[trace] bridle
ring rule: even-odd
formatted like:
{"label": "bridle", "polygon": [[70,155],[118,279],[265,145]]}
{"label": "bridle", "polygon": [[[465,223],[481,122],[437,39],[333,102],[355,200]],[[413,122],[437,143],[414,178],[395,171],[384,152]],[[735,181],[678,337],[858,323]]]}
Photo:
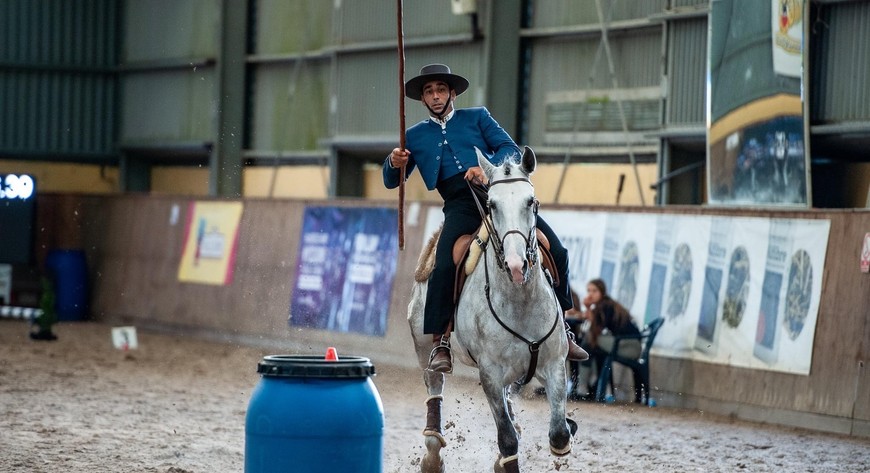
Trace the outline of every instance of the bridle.
{"label": "bridle", "polygon": [[[489,233],[498,266],[503,271],[510,272],[504,262],[504,239],[507,235],[515,233],[523,237],[526,243],[526,258],[530,266],[538,263],[538,241],[536,235],[536,225],[531,226],[528,236],[515,229],[509,230],[500,238],[492,222],[480,202],[480,196],[487,197],[487,209],[489,206],[487,188],[483,186],[473,186],[467,181],[473,195],[485,227]],[[533,378],[536,370],[540,347],[554,332],[562,315],[557,310],[553,325],[545,335],[536,341],[528,339],[507,325],[498,315],[493,306],[490,294],[490,286],[488,266],[488,259],[484,256],[485,284],[485,294],[489,309],[494,318],[503,328],[528,346],[531,356],[528,368],[525,377],[519,383],[523,385],[528,384]],[[530,179],[523,177],[498,180],[491,183],[489,188],[499,184],[515,182],[525,182],[533,186]],[[535,217],[537,217],[539,205],[539,201],[535,199],[533,204]],[[487,249],[486,244],[477,239],[483,251]],[[554,290],[552,293],[558,309],[559,303]]]}
{"label": "bridle", "polygon": [[[525,241],[525,258],[530,268],[538,263],[538,240],[536,236],[536,225],[531,225],[528,234],[523,234],[520,230],[514,229],[509,230],[502,235],[499,234],[489,215],[490,205],[488,198],[488,189],[496,185],[517,182],[524,182],[535,188],[527,177],[518,177],[498,180],[491,183],[488,188],[483,186],[473,186],[467,180],[484,225],[489,233],[495,253],[497,265],[501,271],[510,272],[505,263],[504,241],[508,235],[515,234],[519,235]],[[536,221],[540,204],[536,197],[533,203],[533,214]],[[480,197],[486,198],[486,209],[481,205]]]}

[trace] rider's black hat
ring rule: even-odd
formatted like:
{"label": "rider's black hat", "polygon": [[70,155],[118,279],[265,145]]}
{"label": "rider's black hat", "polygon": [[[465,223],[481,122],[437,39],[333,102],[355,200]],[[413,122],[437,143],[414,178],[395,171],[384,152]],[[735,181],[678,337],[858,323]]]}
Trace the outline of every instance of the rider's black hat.
{"label": "rider's black hat", "polygon": [[431,64],[422,67],[419,75],[409,80],[405,84],[405,93],[407,97],[419,101],[422,97],[423,86],[427,83],[433,81],[444,81],[451,89],[455,90],[457,96],[461,94],[469,88],[469,81],[463,77],[452,73],[447,65],[441,64]]}

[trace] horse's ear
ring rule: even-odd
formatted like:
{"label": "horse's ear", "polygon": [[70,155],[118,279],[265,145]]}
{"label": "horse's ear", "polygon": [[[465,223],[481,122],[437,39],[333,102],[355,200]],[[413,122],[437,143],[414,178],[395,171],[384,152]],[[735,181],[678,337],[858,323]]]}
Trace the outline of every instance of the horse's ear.
{"label": "horse's ear", "polygon": [[483,153],[475,146],[474,148],[477,155],[479,165],[483,171],[487,178],[487,180],[491,180],[495,167]]}
{"label": "horse's ear", "polygon": [[525,146],[521,161],[523,171],[528,175],[530,175],[535,171],[536,167],[536,157],[534,152],[529,146]]}

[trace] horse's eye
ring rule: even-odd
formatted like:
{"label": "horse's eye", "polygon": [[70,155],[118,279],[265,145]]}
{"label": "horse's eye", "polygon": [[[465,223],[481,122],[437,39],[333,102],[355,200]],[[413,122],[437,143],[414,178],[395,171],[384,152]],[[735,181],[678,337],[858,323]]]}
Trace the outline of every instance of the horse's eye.
{"label": "horse's eye", "polygon": [[496,208],[497,207],[495,203],[491,201],[488,201],[487,203],[487,207],[491,210],[489,211],[494,211]]}

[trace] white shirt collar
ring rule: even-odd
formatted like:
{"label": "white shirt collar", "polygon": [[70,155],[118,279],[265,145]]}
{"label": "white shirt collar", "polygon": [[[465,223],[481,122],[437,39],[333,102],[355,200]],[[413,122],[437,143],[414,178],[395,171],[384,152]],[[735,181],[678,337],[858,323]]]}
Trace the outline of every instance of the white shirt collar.
{"label": "white shirt collar", "polygon": [[443,120],[439,120],[438,118],[430,116],[434,123],[439,124],[443,128],[445,127],[447,122],[452,118],[455,112],[455,109],[452,109],[445,117]]}

